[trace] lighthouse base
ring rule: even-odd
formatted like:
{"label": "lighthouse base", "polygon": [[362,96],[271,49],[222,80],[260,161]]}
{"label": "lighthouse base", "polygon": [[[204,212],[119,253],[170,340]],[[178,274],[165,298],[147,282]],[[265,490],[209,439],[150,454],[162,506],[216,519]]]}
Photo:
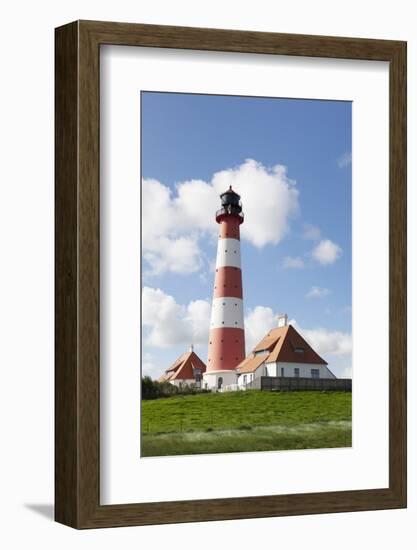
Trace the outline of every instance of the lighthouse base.
{"label": "lighthouse base", "polygon": [[235,370],[216,370],[214,371],[208,371],[203,374],[203,388],[212,390],[213,391],[222,391],[228,386],[237,384],[237,374]]}

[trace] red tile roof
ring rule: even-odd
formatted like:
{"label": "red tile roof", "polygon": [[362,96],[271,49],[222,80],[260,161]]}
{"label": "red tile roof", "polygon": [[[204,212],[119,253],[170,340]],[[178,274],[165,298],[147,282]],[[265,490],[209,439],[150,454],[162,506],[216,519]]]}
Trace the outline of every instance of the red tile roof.
{"label": "red tile roof", "polygon": [[[262,339],[244,361],[243,361],[235,368],[239,373],[246,372],[253,372],[264,363],[279,362],[317,364],[327,365],[327,362],[319,356],[307,342],[291,324],[286,326],[274,328]],[[263,351],[264,349],[266,353],[255,353]],[[297,353],[296,349],[303,350]]]}
{"label": "red tile roof", "polygon": [[202,360],[197,355],[194,351],[190,351],[181,355],[165,372],[158,380],[159,382],[177,380],[190,380],[195,378],[194,369],[200,369],[202,375],[206,370],[206,366]]}
{"label": "red tile roof", "polygon": [[269,355],[268,353],[255,355],[256,354],[252,353],[235,368],[241,373],[248,372],[252,372],[256,370],[259,366],[263,364]]}

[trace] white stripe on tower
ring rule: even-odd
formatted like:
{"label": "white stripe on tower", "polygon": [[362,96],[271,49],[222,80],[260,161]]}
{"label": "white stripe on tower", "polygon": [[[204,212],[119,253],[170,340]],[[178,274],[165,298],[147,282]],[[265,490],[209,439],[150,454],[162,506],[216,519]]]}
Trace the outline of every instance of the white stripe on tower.
{"label": "white stripe on tower", "polygon": [[216,268],[223,267],[236,267],[241,269],[240,241],[241,240],[229,238],[220,238],[218,244],[218,249],[216,261]]}
{"label": "white stripe on tower", "polygon": [[240,232],[239,227],[243,220],[240,203],[240,197],[231,188],[221,195],[222,207],[217,213],[216,220],[220,225],[220,230],[216,263],[216,269],[210,328],[207,373],[219,370],[233,370],[244,359],[245,349],[242,281],[240,247]]}
{"label": "white stripe on tower", "polygon": [[243,299],[232,297],[218,297],[220,298],[213,298],[211,319],[210,324],[210,328],[237,328],[242,329],[244,328],[243,319]]}

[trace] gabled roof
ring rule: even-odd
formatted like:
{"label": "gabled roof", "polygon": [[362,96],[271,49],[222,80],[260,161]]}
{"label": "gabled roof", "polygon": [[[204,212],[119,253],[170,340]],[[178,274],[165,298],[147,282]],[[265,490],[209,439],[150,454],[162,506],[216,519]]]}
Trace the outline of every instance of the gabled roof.
{"label": "gabled roof", "polygon": [[326,361],[320,357],[292,325],[280,327],[272,329],[253,350],[236,368],[239,373],[250,372],[254,371],[263,364],[275,362],[302,363],[310,364],[327,365]]}
{"label": "gabled roof", "polygon": [[281,335],[281,331],[277,332],[281,329],[276,328],[278,329],[272,329],[257,345],[253,350],[253,352],[261,351],[263,350],[267,350],[271,351],[272,347],[276,344]]}
{"label": "gabled roof", "polygon": [[206,366],[194,351],[190,351],[181,355],[165,372],[158,380],[160,382],[176,380],[190,380],[196,378],[194,373],[195,369],[200,369],[202,375],[206,370]]}
{"label": "gabled roof", "polygon": [[239,372],[252,372],[256,370],[260,366],[264,363],[269,354],[268,353],[264,354],[260,354],[256,355],[252,352],[248,357],[241,362],[236,368]]}

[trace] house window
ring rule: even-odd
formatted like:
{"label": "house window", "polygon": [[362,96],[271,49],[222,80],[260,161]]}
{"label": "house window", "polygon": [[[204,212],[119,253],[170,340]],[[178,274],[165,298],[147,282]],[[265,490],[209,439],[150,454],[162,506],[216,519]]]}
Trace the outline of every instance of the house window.
{"label": "house window", "polygon": [[247,375],[244,375],[243,378],[243,384],[246,385],[247,381]]}
{"label": "house window", "polygon": [[262,349],[264,350],[259,350],[254,352],[254,356],[255,356],[263,354],[268,353],[268,349]]}
{"label": "house window", "polygon": [[300,374],[300,372],[299,368],[295,367],[297,368],[294,368],[294,377],[299,378]]}
{"label": "house window", "polygon": [[297,353],[304,353],[304,348],[302,347],[295,347],[294,350]]}
{"label": "house window", "polygon": [[285,368],[281,367],[281,377],[284,377],[284,369]]}
{"label": "house window", "polygon": [[195,368],[194,371],[194,377],[196,382],[200,382],[201,380],[201,369],[199,368]]}
{"label": "house window", "polygon": [[264,370],[264,376],[268,376],[268,369],[265,365]]}
{"label": "house window", "polygon": [[223,380],[223,378],[221,377],[218,378],[217,388],[220,389],[222,388]]}
{"label": "house window", "polygon": [[319,369],[311,369],[311,377],[315,379],[321,378],[320,377],[320,373]]}

